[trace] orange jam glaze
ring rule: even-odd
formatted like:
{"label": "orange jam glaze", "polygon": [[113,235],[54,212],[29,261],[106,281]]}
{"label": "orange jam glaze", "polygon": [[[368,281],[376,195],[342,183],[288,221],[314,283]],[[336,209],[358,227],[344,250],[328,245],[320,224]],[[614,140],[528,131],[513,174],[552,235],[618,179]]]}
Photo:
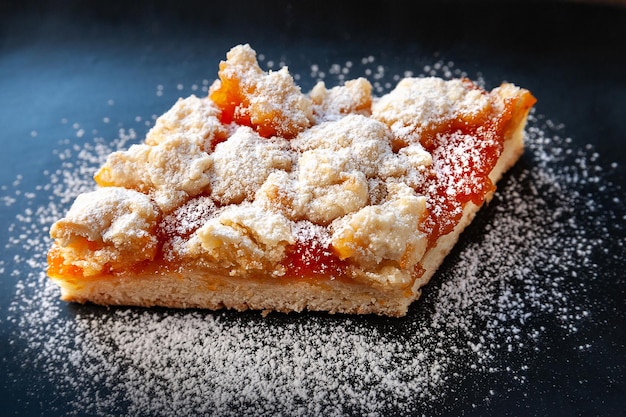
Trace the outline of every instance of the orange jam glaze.
{"label": "orange jam glaze", "polygon": [[347,261],[342,261],[332,250],[332,248],[325,248],[318,242],[311,240],[303,242],[298,242],[288,248],[286,256],[282,263],[286,267],[288,276],[297,277],[330,277],[338,279],[347,277],[347,268],[349,264]]}
{"label": "orange jam glaze", "polygon": [[52,277],[71,278],[79,278],[83,277],[83,270],[79,267],[70,264],[66,264],[59,247],[55,244],[49,251],[47,255],[48,266],[47,270],[47,274]]}

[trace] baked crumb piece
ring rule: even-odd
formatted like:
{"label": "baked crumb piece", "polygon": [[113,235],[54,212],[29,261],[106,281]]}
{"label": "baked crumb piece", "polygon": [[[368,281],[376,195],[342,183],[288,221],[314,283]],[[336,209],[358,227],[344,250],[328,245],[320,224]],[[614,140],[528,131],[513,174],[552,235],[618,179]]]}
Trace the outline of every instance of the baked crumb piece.
{"label": "baked crumb piece", "polygon": [[163,242],[162,252],[164,260],[171,263],[190,256],[188,243],[190,239],[201,226],[210,218],[214,217],[219,209],[210,196],[199,196],[189,200],[189,201],[164,217],[159,224],[157,235]]}
{"label": "baked crumb piece", "polygon": [[332,87],[330,90],[326,89],[325,83],[322,81],[318,82],[311,91],[310,95],[313,105],[313,111],[318,123],[324,121],[337,119],[348,114],[360,114],[368,117],[371,113],[372,95],[371,97],[372,87],[369,81],[364,78],[356,78],[358,79],[346,81],[344,85]]}
{"label": "baked crumb piece", "polygon": [[246,275],[252,271],[270,271],[274,275],[284,275],[284,270],[275,267],[284,257],[286,246],[295,242],[291,229],[291,223],[279,213],[269,212],[251,204],[247,203],[239,205],[232,205],[219,212],[218,216],[210,218],[197,231],[189,243],[189,254],[196,256],[207,256],[225,268],[236,268],[236,273]]}
{"label": "baked crumb piece", "polygon": [[280,137],[264,138],[250,128],[245,126],[236,129],[234,133],[225,141],[217,145],[212,156],[214,161],[211,178],[211,194],[216,201],[223,205],[240,203],[245,200],[252,200],[256,192],[271,173],[277,170],[290,171],[292,167],[294,156],[291,151],[287,140]]}
{"label": "baked crumb piece", "polygon": [[256,59],[256,52],[247,44],[237,46],[231,49],[227,55],[227,60],[220,63],[219,78],[210,88],[209,96],[222,110],[222,120],[225,124],[233,121],[239,124],[253,127],[263,137],[279,136],[289,139],[295,136],[301,131],[309,127],[313,122],[313,117],[311,100],[302,93],[285,67],[278,71],[272,71],[265,73],[259,66]]}
{"label": "baked crumb piece", "polygon": [[202,151],[210,153],[216,144],[226,139],[229,135],[229,128],[220,122],[221,111],[209,97],[198,98],[194,94],[186,98],[180,98],[173,107],[157,119],[154,125],[147,134],[145,141],[147,145],[158,145],[173,136],[184,136],[185,140],[198,146]]}
{"label": "baked crumb piece", "polygon": [[96,174],[95,179],[98,185],[105,187],[115,186],[129,188],[151,195],[164,212],[170,212],[191,197],[201,194],[210,183],[210,175],[209,171],[213,164],[212,156],[203,151],[198,144],[188,140],[185,135],[173,133],[156,145],[139,144],[133,145],[126,151],[113,152],[108,158],[106,162]]}
{"label": "baked crumb piece", "polygon": [[147,260],[155,259],[159,242],[154,233],[161,213],[148,196],[133,190],[116,187],[109,187],[79,195],[64,218],[53,225],[50,232],[52,238],[57,241],[58,260],[62,259],[63,267],[74,266],[80,268],[85,276],[91,276],[125,268]]}
{"label": "baked crumb piece", "polygon": [[334,222],[331,227],[333,231],[331,241],[340,259],[352,259],[365,269],[371,269],[386,261],[392,261],[398,268],[411,270],[424,255],[427,244],[426,234],[419,232],[419,226],[425,216],[426,208],[426,197],[416,195],[415,191],[402,183],[390,184],[386,201],[378,205],[371,205],[343,217]]}

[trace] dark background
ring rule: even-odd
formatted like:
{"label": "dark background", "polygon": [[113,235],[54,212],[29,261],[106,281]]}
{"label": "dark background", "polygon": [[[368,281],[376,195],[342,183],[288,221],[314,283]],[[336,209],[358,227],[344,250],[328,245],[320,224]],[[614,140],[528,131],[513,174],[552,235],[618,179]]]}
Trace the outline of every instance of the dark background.
{"label": "dark background", "polygon": [[[91,102],[100,103],[110,91],[127,89],[129,81],[140,91],[144,86],[151,88],[165,76],[196,75],[208,77],[227,50],[235,44],[248,42],[258,51],[270,56],[289,57],[290,61],[333,62],[374,54],[389,66],[439,54],[454,60],[458,67],[481,72],[487,81],[509,79],[533,91],[538,98],[537,111],[564,122],[582,137],[594,137],[600,153],[623,156],[626,123],[621,115],[625,102],[626,7],[605,2],[531,1],[363,1],[356,4],[321,0],[297,2],[212,2],[179,0],[175,1],[131,1],[84,2],[76,1],[11,2],[0,4],[0,50],[2,61],[0,69],[0,86],[5,107],[0,115],[4,138],[22,137],[31,126],[14,122],[19,119],[36,120],[42,113],[57,110],[65,115],[83,111]],[[0,168],[14,170],[16,161],[6,152],[0,155]],[[133,102],[132,93],[123,105],[145,107],[145,97]],[[67,94],[81,94],[81,100],[66,100]]]}
{"label": "dark background", "polygon": [[[180,1],[127,1],[85,2],[75,1],[3,2],[0,7],[0,185],[10,183],[21,173],[25,184],[41,179],[37,174],[57,158],[50,151],[67,130],[58,120],[89,120],[89,114],[103,114],[105,108],[112,118],[131,120],[136,114],[161,113],[169,107],[179,92],[165,90],[166,99],[155,96],[155,85],[172,85],[181,80],[214,79],[217,64],[231,46],[248,42],[257,51],[274,60],[285,59],[293,72],[307,72],[311,64],[327,65],[372,55],[390,68],[420,68],[440,55],[471,74],[481,73],[489,88],[505,79],[530,89],[538,99],[537,112],[565,125],[575,144],[593,143],[600,156],[600,166],[618,162],[612,178],[624,186],[626,179],[626,6],[611,2],[445,1],[434,2],[363,1],[356,4],[326,1],[282,2],[212,2]],[[624,415],[624,286],[624,279],[602,296],[618,309],[613,316],[604,317],[603,357],[583,367],[594,388],[584,393],[578,391],[567,370],[569,358],[553,353],[549,368],[535,372],[527,390],[494,400],[491,408],[465,411],[474,415]],[[28,383],[28,370],[24,370],[24,384],[0,393],[0,409],[11,415],[45,414],[45,392],[41,404],[25,403],[24,390]],[[6,274],[0,283],[0,315],[12,298],[14,281]],[[0,235],[5,241],[5,222],[14,217],[21,207],[4,210]],[[18,370],[20,365],[6,364],[7,351],[0,351],[4,365]],[[0,349],[8,348],[7,332],[3,329]],[[305,92],[313,86],[306,77],[300,84]],[[139,138],[148,129],[137,125]],[[105,104],[114,96],[115,106]],[[612,369],[610,363],[617,360],[619,365]]]}

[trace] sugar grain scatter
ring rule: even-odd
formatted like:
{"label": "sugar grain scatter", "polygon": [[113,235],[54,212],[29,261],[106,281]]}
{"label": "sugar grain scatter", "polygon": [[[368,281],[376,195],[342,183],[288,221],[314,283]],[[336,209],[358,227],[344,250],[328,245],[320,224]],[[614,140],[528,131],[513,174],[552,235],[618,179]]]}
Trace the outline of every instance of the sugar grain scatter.
{"label": "sugar grain scatter", "polygon": [[[424,413],[432,416],[450,409],[459,397],[485,402],[504,389],[523,389],[529,371],[543,351],[548,332],[557,332],[583,354],[594,349],[594,340],[577,340],[580,330],[593,326],[593,312],[602,307],[587,302],[584,282],[596,280],[602,271],[595,260],[616,228],[621,228],[620,198],[598,199],[598,186],[609,196],[623,196],[623,191],[606,179],[617,163],[605,168],[592,147],[576,148],[565,135],[573,133],[534,112],[529,119],[526,155],[501,184],[493,202],[485,207],[448,259],[405,319],[310,314],[261,316],[254,313],[183,311],[70,306],[58,300],[58,289],[45,276],[48,227],[65,212],[77,194],[93,188],[92,175],[111,151],[126,148],[140,139],[133,129],[121,129],[114,140],[94,137],[90,142],[77,121],[69,125],[83,142],[79,146],[62,141],[56,151],[59,169],[44,172],[45,182],[33,190],[23,188],[19,175],[12,184],[0,184],[0,203],[7,209],[26,201],[44,202],[39,206],[27,203],[10,223],[4,250],[15,258],[0,262],[0,270],[17,282],[6,320],[14,327],[13,342],[27,347],[17,358],[38,377],[28,394],[35,400],[38,386],[54,386],[50,409],[70,409],[75,415],[256,415],[260,414],[313,415]],[[386,91],[398,78],[371,56],[326,67],[310,65],[310,79],[340,82],[346,75],[370,77],[378,93]],[[422,75],[467,76],[451,62],[440,61],[424,66]],[[157,85],[157,96],[166,89],[183,91],[187,82],[170,86]],[[501,374],[509,382],[507,388],[495,383]],[[484,381],[479,388],[467,389],[471,381]],[[109,124],[109,117],[100,115],[94,118]],[[194,91],[203,82],[189,84]],[[138,120],[155,119],[147,114]],[[615,242],[623,251],[624,241]]]}

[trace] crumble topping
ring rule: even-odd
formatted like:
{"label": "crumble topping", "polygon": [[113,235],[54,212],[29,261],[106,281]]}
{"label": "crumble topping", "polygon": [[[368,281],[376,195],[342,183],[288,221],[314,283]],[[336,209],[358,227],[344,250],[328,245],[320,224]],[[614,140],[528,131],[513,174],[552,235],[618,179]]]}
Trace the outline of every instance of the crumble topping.
{"label": "crumble topping", "polygon": [[[394,158],[390,144],[391,132],[384,124],[370,118],[360,115],[352,114],[335,121],[324,122],[305,131],[291,141],[291,146],[296,150],[302,153],[302,157],[317,153],[329,155],[330,163],[342,165],[342,171],[359,171],[369,178],[377,176],[379,166],[385,159]],[[315,180],[313,174],[309,173],[304,176],[312,184]]]}
{"label": "crumble topping", "polygon": [[158,247],[158,240],[154,233],[160,214],[159,210],[148,196],[130,189],[115,187],[109,187],[79,195],[64,218],[53,225],[50,232],[52,238],[57,240],[66,264],[77,266],[83,270],[84,275],[95,275],[108,268],[117,269],[155,258]]}
{"label": "crumble topping", "polygon": [[210,182],[209,170],[213,164],[213,158],[201,149],[198,144],[187,140],[185,136],[174,133],[156,145],[139,144],[133,145],[126,151],[120,151],[112,153],[95,177],[97,183],[102,186],[113,186],[129,188],[151,195],[164,212],[169,212],[188,199],[203,192]]}
{"label": "crumble topping", "polygon": [[290,139],[311,125],[313,121],[312,104],[310,99],[302,93],[285,67],[277,71],[264,72],[259,66],[256,57],[256,53],[248,44],[235,46],[227,53],[227,60],[220,63],[219,79],[210,87],[209,96],[222,110],[222,120],[226,123],[233,121],[242,124],[251,126],[264,137],[279,136]]}
{"label": "crumble topping", "polygon": [[402,183],[390,184],[387,201],[382,204],[364,207],[358,211],[342,217],[332,224],[332,244],[341,259],[352,258],[369,269],[374,267],[385,260],[393,261],[402,269],[410,269],[420,260],[426,249],[427,240],[425,234],[418,232],[418,227],[425,214],[426,206],[426,198],[422,196],[417,196],[414,190]]}
{"label": "crumble topping", "polygon": [[278,170],[290,171],[293,162],[293,158],[289,149],[289,145],[286,139],[275,137],[269,139],[263,138],[249,127],[244,126],[238,128],[228,140],[217,145],[212,156],[214,161],[210,184],[211,188],[211,195],[220,203],[224,205],[240,203],[245,200],[252,200],[256,191],[273,171]]}
{"label": "crumble topping", "polygon": [[282,260],[286,245],[295,243],[289,222],[279,213],[269,212],[251,204],[245,204],[230,206],[219,212],[218,216],[209,219],[196,233],[189,243],[190,253],[201,257],[207,255],[224,267],[228,268],[237,267],[243,267],[243,274],[247,271],[269,269],[275,275],[282,275],[284,272],[274,266]]}
{"label": "crumble topping", "polygon": [[330,90],[326,89],[325,83],[322,81],[318,82],[311,91],[310,95],[313,105],[313,111],[318,123],[327,120],[334,120],[342,117],[348,114],[361,114],[367,116],[371,115],[372,91],[372,86],[369,81],[362,77],[354,80],[346,81],[344,85],[332,87]]}
{"label": "crumble topping", "polygon": [[445,80],[433,77],[423,78],[403,78],[393,90],[372,104],[372,117],[383,122],[389,126],[398,139],[408,143],[423,140],[422,136],[459,119],[469,121],[483,116],[490,108],[490,102],[489,95],[468,80],[462,79]]}
{"label": "crumble topping", "polygon": [[[113,242],[110,230],[77,213],[85,205],[84,198],[52,229],[66,261],[84,270],[86,274],[107,273],[119,257],[131,262],[160,254],[165,261],[209,262],[236,274],[284,275],[287,268],[333,274],[347,273],[376,285],[407,285],[430,243],[453,228],[466,201],[481,202],[489,188],[489,164],[500,156],[502,131],[509,119],[495,120],[494,112],[507,113],[508,100],[520,90],[508,84],[488,94],[467,79],[446,81],[436,78],[405,78],[388,94],[378,98],[371,96],[372,85],[363,77],[329,89],[319,82],[307,96],[301,92],[285,67],[275,72],[263,72],[256,61],[256,54],[248,44],[234,47],[220,64],[219,77],[210,88],[208,97],[181,99],[159,119],[142,144],[111,154],[95,177],[100,188],[92,193],[107,204],[89,204],[90,217],[123,216],[130,210],[138,224],[127,226],[132,234],[142,230],[142,241]],[[89,240],[111,242],[116,252],[103,261],[82,261],[99,255],[101,248],[71,246],[72,238],[86,234],[82,229],[91,229]],[[142,210],[126,201],[143,200]],[[136,245],[136,251],[126,257],[127,248]]]}
{"label": "crumble topping", "polygon": [[216,215],[218,208],[211,198],[207,196],[199,196],[190,200],[186,203],[171,213],[165,216],[159,224],[158,235],[163,241],[162,253],[165,260],[169,262],[189,257],[189,253],[188,242],[190,238],[206,221],[206,219],[214,217]]}
{"label": "crumble topping", "polygon": [[184,136],[186,141],[196,144],[202,150],[209,153],[215,143],[228,138],[229,130],[220,121],[221,110],[207,97],[199,98],[194,95],[185,98],[180,98],[173,107],[157,119],[154,126],[147,134],[145,142],[148,145],[158,145],[173,136]]}

